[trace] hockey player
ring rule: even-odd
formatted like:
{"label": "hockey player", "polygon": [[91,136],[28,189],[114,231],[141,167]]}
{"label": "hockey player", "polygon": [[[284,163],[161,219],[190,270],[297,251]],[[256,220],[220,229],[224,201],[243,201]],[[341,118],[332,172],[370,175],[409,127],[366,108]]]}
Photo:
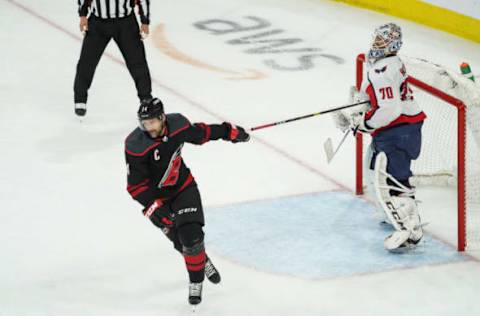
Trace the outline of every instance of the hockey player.
{"label": "hockey player", "polygon": [[125,140],[125,151],[128,174],[128,191],[132,197],[144,206],[143,214],[151,220],[153,224],[160,228],[173,243],[175,249],[183,255],[190,280],[189,291],[189,303],[195,305],[201,303],[202,285],[205,274],[212,283],[220,283],[220,275],[206,254],[204,244],[204,217],[200,194],[193,176],[182,159],[181,152],[184,143],[203,144],[208,141],[221,139],[235,143],[249,141],[249,135],[243,128],[229,123],[207,125],[203,123],[191,124],[187,118],[180,114],[165,114],[162,102],[157,97],[141,103],[138,113],[139,126]]}
{"label": "hockey player", "polygon": [[423,235],[413,188],[410,184],[409,179],[412,175],[411,168],[411,161],[419,157],[421,146],[421,129],[426,116],[421,110],[413,98],[412,91],[408,86],[406,69],[404,64],[397,54],[402,45],[402,35],[400,27],[393,23],[389,23],[376,28],[374,32],[371,47],[368,53],[367,72],[360,91],[355,97],[356,101],[369,100],[370,107],[355,113],[340,113],[335,116],[338,126],[344,130],[351,128],[354,132],[358,130],[371,134],[373,156],[370,163],[370,169],[374,169],[374,186],[379,204],[385,212],[389,221],[395,227],[395,232],[386,238],[384,244],[387,250],[393,251],[412,247],[418,243]]}

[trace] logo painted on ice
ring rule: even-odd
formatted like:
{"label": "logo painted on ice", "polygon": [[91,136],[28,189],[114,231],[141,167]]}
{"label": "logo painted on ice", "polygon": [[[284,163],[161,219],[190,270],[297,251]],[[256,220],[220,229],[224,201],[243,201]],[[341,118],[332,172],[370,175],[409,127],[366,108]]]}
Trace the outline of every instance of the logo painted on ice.
{"label": "logo painted on ice", "polygon": [[[242,22],[220,19],[212,19],[196,22],[192,25],[199,30],[206,31],[213,35],[218,36],[239,35],[235,38],[226,40],[228,45],[247,47],[242,51],[247,54],[265,56],[261,63],[274,70],[281,71],[304,71],[316,68],[316,60],[324,60],[338,64],[342,64],[346,61],[337,55],[326,53],[319,47],[299,47],[297,44],[306,42],[300,38],[287,36],[277,37],[287,31],[277,28],[273,28],[268,20],[253,16],[246,16]],[[155,45],[165,54],[181,62],[210,71],[231,75],[229,79],[261,79],[267,77],[261,71],[249,69],[245,71],[229,70],[200,61],[179,51],[168,42],[164,33],[164,25],[160,25],[155,29],[154,36]]]}

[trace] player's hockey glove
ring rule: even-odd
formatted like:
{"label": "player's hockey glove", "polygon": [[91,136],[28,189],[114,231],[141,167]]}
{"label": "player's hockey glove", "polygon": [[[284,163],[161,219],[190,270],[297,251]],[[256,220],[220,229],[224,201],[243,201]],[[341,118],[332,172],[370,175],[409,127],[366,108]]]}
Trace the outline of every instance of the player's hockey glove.
{"label": "player's hockey glove", "polygon": [[149,218],[156,224],[162,225],[166,227],[174,227],[174,217],[166,207],[162,207],[163,203],[161,199],[157,199],[148,206],[144,208],[143,213],[145,216]]}
{"label": "player's hockey glove", "polygon": [[250,136],[245,130],[245,129],[239,126],[235,126],[235,125],[230,123],[224,122],[223,124],[226,128],[227,133],[225,138],[224,136],[224,140],[227,140],[233,142],[231,143],[245,142],[249,141],[250,137]]}

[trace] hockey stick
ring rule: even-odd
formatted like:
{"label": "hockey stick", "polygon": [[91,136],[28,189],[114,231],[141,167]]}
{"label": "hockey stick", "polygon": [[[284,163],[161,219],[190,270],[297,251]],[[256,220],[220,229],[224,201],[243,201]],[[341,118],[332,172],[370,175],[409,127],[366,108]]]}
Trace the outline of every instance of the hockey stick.
{"label": "hockey stick", "polygon": [[324,142],[324,150],[326,155],[327,161],[327,163],[330,163],[333,158],[339,150],[342,145],[351,131],[351,129],[348,129],[344,134],[340,142],[336,147],[334,151],[333,148],[332,140],[333,139],[329,138]]}
{"label": "hockey stick", "polygon": [[325,141],[324,145],[324,149],[327,159],[327,163],[330,163],[333,158],[339,150],[343,144],[350,132],[353,132],[354,137],[355,136],[358,130],[358,126],[353,129],[348,129],[344,134],[340,142],[337,146],[335,150],[333,150],[333,144],[331,138],[329,138]]}
{"label": "hockey stick", "polygon": [[287,123],[295,121],[312,117],[329,113],[349,108],[357,106],[363,104],[370,102],[368,101],[363,101],[356,103],[352,104],[338,107],[326,110],[319,112],[293,118],[285,120],[267,124],[254,127],[250,128],[250,131],[254,131],[256,130],[270,127]]}

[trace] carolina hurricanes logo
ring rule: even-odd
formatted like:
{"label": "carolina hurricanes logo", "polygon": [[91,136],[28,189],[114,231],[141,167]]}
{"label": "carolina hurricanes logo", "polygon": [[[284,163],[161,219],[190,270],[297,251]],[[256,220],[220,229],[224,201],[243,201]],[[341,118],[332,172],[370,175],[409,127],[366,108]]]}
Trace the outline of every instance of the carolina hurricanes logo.
{"label": "carolina hurricanes logo", "polygon": [[179,172],[181,165],[182,161],[181,154],[181,150],[183,146],[183,144],[181,144],[172,155],[166,171],[165,172],[157,187],[161,188],[165,186],[170,186],[175,185],[179,177]]}

